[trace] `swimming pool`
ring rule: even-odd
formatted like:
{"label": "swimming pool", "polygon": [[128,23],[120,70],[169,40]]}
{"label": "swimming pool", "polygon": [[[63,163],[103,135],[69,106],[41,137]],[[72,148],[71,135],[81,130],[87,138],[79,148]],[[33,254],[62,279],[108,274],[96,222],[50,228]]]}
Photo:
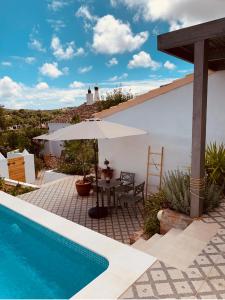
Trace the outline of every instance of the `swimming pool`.
{"label": "swimming pool", "polygon": [[[129,286],[139,278],[156,260],[155,258],[80,225],[68,220],[18,198],[0,191],[0,218],[5,219],[5,230],[1,230],[1,239],[6,237],[6,241],[14,245],[9,247],[5,241],[0,247],[0,293],[0,298],[19,298],[31,284],[28,282],[32,280],[32,294],[27,298],[53,298],[90,299],[117,299],[127,290]],[[6,297],[6,288],[8,284],[8,291],[11,285],[11,293],[15,284],[18,291]],[[30,239],[26,240],[25,236],[34,230],[36,235],[30,234]],[[17,259],[20,254],[21,265],[17,265]],[[79,254],[78,264],[74,261]],[[39,288],[42,292],[35,290],[39,283]],[[19,245],[26,252],[21,252]],[[39,240],[33,244],[34,238]],[[64,291],[65,287],[69,291]],[[40,254],[44,251],[45,255]],[[4,274],[1,271],[5,269]],[[10,218],[12,222],[8,222]]]}
{"label": "swimming pool", "polygon": [[14,212],[0,205],[0,298],[38,298],[44,299],[48,298],[61,299],[70,298],[103,272],[106,270],[109,264],[107,259],[87,249],[76,243],[70,241],[54,232],[49,230]]}

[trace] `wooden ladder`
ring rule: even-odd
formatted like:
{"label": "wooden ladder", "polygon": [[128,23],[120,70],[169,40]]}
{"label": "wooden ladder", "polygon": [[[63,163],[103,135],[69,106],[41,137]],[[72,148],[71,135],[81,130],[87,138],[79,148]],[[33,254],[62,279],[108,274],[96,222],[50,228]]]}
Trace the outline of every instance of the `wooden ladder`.
{"label": "wooden ladder", "polygon": [[[161,148],[161,152],[152,152],[151,150],[151,146],[149,146],[148,149],[147,169],[146,184],[146,189],[145,196],[147,197],[151,192],[151,187],[157,187],[158,191],[159,190],[161,189],[162,181],[163,161],[164,153],[164,147]],[[151,177],[158,177],[159,179],[159,183],[158,185],[154,184],[155,185],[151,184]],[[158,159],[156,163],[154,160],[154,157],[159,157],[159,161]],[[154,171],[153,169],[154,167]]]}

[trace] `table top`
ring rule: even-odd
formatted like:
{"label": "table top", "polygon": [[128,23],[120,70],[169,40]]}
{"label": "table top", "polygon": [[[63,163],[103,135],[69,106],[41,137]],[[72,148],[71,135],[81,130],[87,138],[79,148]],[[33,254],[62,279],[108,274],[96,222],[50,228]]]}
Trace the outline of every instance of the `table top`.
{"label": "table top", "polygon": [[109,183],[106,182],[106,180],[102,180],[102,179],[98,181],[98,185],[99,187],[107,189],[116,187],[120,185],[121,183],[120,181],[115,179],[111,179]]}

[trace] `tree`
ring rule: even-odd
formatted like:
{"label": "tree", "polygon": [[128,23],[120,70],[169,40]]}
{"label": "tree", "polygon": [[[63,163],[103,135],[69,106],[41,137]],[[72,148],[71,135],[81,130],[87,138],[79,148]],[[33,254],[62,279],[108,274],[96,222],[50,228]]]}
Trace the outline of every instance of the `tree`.
{"label": "tree", "polygon": [[110,108],[110,107],[115,106],[119,104],[127,101],[131,99],[133,99],[133,94],[129,92],[125,93],[123,92],[122,88],[116,88],[118,89],[114,89],[113,92],[109,92],[106,94],[106,98],[101,101],[98,102],[98,109],[99,111]]}
{"label": "tree", "polygon": [[7,126],[6,123],[5,113],[4,108],[3,106],[0,106],[0,128],[1,130],[5,130]]}

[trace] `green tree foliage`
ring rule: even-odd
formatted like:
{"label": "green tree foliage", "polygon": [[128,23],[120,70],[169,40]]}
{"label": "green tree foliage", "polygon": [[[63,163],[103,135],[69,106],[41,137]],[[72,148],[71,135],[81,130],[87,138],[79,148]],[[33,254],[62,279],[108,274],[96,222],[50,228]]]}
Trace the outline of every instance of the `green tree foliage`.
{"label": "green tree foliage", "polygon": [[122,88],[116,88],[118,89],[114,89],[113,92],[110,92],[106,94],[106,98],[101,101],[98,102],[98,109],[99,111],[110,108],[110,107],[115,106],[119,104],[127,101],[134,98],[132,94],[128,92],[129,93],[124,93],[122,90]]}
{"label": "green tree foliage", "polygon": [[76,114],[72,117],[71,124],[76,124],[82,121],[81,120],[81,119],[79,115],[77,114]]}
{"label": "green tree foliage", "polygon": [[0,106],[0,130],[5,130],[7,126],[6,120],[5,111],[3,107],[4,106]]}
{"label": "green tree foliage", "polygon": [[85,177],[90,171],[94,164],[94,154],[93,141],[89,140],[79,140],[77,141],[66,141],[64,145],[65,147],[63,152],[64,158],[64,159],[59,168],[59,171],[69,174],[83,175]]}

